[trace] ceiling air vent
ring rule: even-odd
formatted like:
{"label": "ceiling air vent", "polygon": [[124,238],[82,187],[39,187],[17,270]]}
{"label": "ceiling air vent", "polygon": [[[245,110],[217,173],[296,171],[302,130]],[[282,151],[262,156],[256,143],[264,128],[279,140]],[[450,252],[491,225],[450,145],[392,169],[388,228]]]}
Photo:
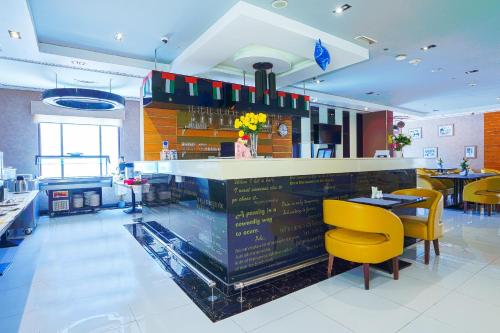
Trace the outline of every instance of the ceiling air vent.
{"label": "ceiling air vent", "polygon": [[354,38],[355,40],[363,42],[369,44],[367,45],[371,45],[377,43],[378,41],[372,38],[362,35],[361,35]]}

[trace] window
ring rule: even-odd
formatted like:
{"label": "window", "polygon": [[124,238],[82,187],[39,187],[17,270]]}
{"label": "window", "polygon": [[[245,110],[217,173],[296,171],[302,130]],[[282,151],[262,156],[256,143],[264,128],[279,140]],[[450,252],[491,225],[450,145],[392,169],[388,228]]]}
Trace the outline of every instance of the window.
{"label": "window", "polygon": [[[51,156],[51,158],[43,158],[40,162],[40,176],[47,177],[67,177],[90,176],[100,176],[107,175],[117,167],[119,156],[119,127],[114,126],[48,123],[39,123],[39,147],[40,155],[45,156]],[[96,158],[90,158],[87,156],[98,156],[107,154],[110,158],[110,165],[104,159]],[[81,154],[82,158],[69,158],[65,159],[57,158],[59,156],[77,155]]]}

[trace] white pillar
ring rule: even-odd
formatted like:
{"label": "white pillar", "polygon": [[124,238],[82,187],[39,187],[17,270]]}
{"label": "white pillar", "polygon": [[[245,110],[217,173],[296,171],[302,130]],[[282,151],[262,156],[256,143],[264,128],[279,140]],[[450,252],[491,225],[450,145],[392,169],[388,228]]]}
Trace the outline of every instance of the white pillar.
{"label": "white pillar", "polygon": [[[335,125],[342,125],[343,123],[343,110],[339,109],[335,109]],[[336,157],[341,158],[342,158],[343,154],[343,145],[342,143],[343,139],[343,135],[341,135],[341,144],[336,144],[335,147],[335,153]]]}
{"label": "white pillar", "polygon": [[357,112],[353,111],[351,111],[349,115],[350,129],[349,134],[350,132],[350,158],[356,158],[357,156]]}
{"label": "white pillar", "polygon": [[311,154],[311,134],[310,136],[311,128],[311,122],[310,118],[306,117],[302,117],[301,120],[301,143],[300,147],[301,151],[301,158],[310,158]]}

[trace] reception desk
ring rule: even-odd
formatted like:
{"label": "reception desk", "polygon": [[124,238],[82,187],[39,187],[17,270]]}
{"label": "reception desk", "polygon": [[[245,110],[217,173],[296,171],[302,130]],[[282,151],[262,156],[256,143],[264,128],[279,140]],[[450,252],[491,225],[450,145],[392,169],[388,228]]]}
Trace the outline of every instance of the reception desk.
{"label": "reception desk", "polygon": [[233,286],[252,279],[261,278],[292,267],[323,258],[326,254],[323,238],[327,226],[323,223],[322,202],[325,198],[344,199],[355,196],[365,196],[371,194],[371,186],[377,186],[386,193],[398,189],[416,187],[416,168],[428,166],[425,159],[271,159],[233,160],[215,159],[204,160],[136,162],[136,169],[142,170],[150,180],[149,192],[144,195],[144,214],[143,221],[188,261],[203,273],[226,286]]}

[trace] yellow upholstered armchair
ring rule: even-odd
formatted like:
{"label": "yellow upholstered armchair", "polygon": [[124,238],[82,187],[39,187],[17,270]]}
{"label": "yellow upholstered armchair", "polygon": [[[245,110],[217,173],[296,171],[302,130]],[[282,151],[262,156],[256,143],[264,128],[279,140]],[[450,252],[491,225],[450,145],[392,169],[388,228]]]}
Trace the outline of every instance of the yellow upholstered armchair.
{"label": "yellow upholstered armchair", "polygon": [[447,202],[449,196],[453,194],[453,183],[449,180],[434,179],[427,175],[417,174],[417,187],[419,188],[435,190],[441,193]]}
{"label": "yellow upholstered armchair", "polygon": [[323,200],[324,223],[336,227],[325,233],[325,247],[329,254],[328,271],[328,276],[331,276],[334,258],[338,257],[345,260],[363,264],[365,289],[369,289],[369,264],[377,264],[392,259],[393,267],[393,276],[396,281],[399,277],[399,257],[403,251],[403,227],[400,219],[393,213],[384,209],[366,205],[336,200]]}
{"label": "yellow upholstered armchair", "polygon": [[470,203],[476,203],[474,204],[484,205],[489,215],[491,215],[492,210],[493,206],[500,205],[500,175],[487,178],[472,182],[466,185],[463,190],[464,212],[467,212]]}
{"label": "yellow upholstered armchair", "polygon": [[481,173],[497,174],[500,175],[500,170],[488,168],[483,168],[482,170],[481,168]]}
{"label": "yellow upholstered armchair", "polygon": [[430,248],[430,241],[433,241],[434,248],[436,256],[440,254],[439,247],[439,239],[443,234],[442,214],[443,212],[443,197],[441,193],[435,190],[429,189],[403,189],[392,192],[395,194],[425,197],[427,199],[422,202],[405,206],[405,208],[421,208],[428,209],[428,213],[427,216],[423,216],[401,215],[399,216],[403,224],[405,236],[424,240],[425,255],[424,260],[425,264],[429,264]]}

